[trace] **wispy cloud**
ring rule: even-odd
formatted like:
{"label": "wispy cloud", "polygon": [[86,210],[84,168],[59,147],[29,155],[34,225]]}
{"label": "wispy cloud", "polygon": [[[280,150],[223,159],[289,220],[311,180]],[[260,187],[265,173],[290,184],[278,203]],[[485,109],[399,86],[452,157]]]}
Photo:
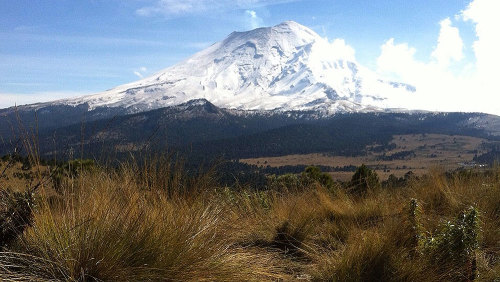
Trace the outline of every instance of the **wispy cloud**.
{"label": "wispy cloud", "polygon": [[34,32],[38,30],[39,30],[40,27],[39,26],[31,25],[19,25],[21,26],[16,26],[14,29],[15,32]]}
{"label": "wispy cloud", "polygon": [[198,49],[203,49],[208,47],[214,43],[215,42],[211,42],[205,41],[207,42],[189,42],[183,45],[183,46],[187,48]]}
{"label": "wispy cloud", "polygon": [[239,10],[248,10],[256,8],[279,4],[300,1],[302,0],[155,0],[154,2],[147,6],[141,8],[136,11],[137,14],[143,16],[155,16],[160,15],[168,17],[175,17],[193,14],[197,14],[216,11]]}
{"label": "wispy cloud", "polygon": [[133,73],[138,77],[142,79],[146,75],[148,70],[147,69],[147,68],[143,66],[138,69],[134,70]]}
{"label": "wispy cloud", "polygon": [[137,38],[111,37],[93,36],[79,36],[57,35],[50,35],[30,33],[15,34],[3,32],[0,32],[0,38],[8,38],[11,40],[15,40],[38,41],[42,42],[63,43],[79,44],[92,45],[124,45],[147,46],[168,46],[172,44],[169,44],[164,42]]}
{"label": "wispy cloud", "polygon": [[49,92],[25,93],[0,93],[0,109],[11,107],[17,105],[21,105],[52,101],[60,99],[74,97],[83,96],[91,93],[86,92],[61,91],[53,91]]}

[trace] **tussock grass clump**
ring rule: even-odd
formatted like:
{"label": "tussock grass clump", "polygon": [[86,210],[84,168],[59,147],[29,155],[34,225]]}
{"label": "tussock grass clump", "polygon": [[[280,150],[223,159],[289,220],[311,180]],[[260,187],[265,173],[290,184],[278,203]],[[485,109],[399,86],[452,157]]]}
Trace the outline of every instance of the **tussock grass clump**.
{"label": "tussock grass clump", "polygon": [[32,224],[34,199],[32,194],[29,190],[23,193],[19,192],[15,192],[7,189],[0,191],[0,248],[10,245],[17,237],[23,233],[26,228]]}
{"label": "tussock grass clump", "polygon": [[209,195],[195,199],[185,199],[179,196],[174,199],[158,187],[152,190],[141,188],[126,169],[116,173],[102,171],[82,174],[63,187],[64,194],[58,202],[50,203],[42,199],[34,216],[32,225],[7,252],[0,256],[7,277],[30,275],[38,279],[135,281],[154,280],[259,280],[284,277],[275,255],[271,252],[257,253],[253,249],[236,246],[226,234],[230,232],[223,207],[209,201]]}
{"label": "tussock grass clump", "polygon": [[0,257],[0,279],[22,280],[85,281],[101,280],[120,281],[201,281],[205,280],[240,281],[285,280],[304,279],[317,281],[494,281],[500,277],[500,170],[446,173],[437,169],[430,171],[428,175],[405,182],[404,186],[387,189],[373,183],[363,188],[361,193],[353,193],[351,182],[344,187],[312,168],[299,176],[270,177],[269,190],[262,187],[220,187],[211,173],[199,174],[183,170],[181,162],[173,162],[168,157],[121,164],[119,168],[93,167],[66,174],[58,181],[44,186],[30,202],[28,224],[21,225],[12,207],[22,206],[24,193],[2,195],[2,218],[11,218],[10,225],[20,227],[4,244]]}

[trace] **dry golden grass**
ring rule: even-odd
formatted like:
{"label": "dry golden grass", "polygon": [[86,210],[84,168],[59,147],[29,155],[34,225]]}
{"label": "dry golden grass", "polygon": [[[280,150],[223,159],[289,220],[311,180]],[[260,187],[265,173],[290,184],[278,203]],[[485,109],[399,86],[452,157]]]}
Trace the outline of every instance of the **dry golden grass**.
{"label": "dry golden grass", "polygon": [[14,163],[9,163],[9,161],[4,161],[0,160],[0,187],[8,187],[13,190],[18,191],[23,191],[27,184],[36,182],[41,176],[38,175],[39,171],[42,177],[48,175],[48,167],[40,165],[29,169],[22,169],[22,164],[18,162]]}
{"label": "dry golden grass", "polygon": [[272,252],[256,252],[253,248],[238,246],[231,240],[225,207],[210,200],[211,196],[201,194],[184,197],[177,190],[175,196],[170,195],[161,186],[147,187],[137,186],[146,180],[137,178],[138,172],[125,168],[116,173],[100,171],[81,175],[77,178],[65,180],[64,195],[39,200],[32,225],[2,257],[4,277],[15,277],[9,264],[16,262],[17,277],[34,277],[41,279],[70,280],[153,281],[166,279],[178,281],[193,280],[221,280],[225,281],[246,280],[271,280],[287,277],[283,270],[284,264],[278,261],[278,255]]}
{"label": "dry golden grass", "polygon": [[[420,206],[418,219],[421,242],[440,233],[445,222],[454,220],[460,213],[472,206],[479,210],[480,226],[479,246],[470,256],[476,263],[480,281],[494,281],[500,277],[500,169],[494,169],[488,172],[466,172],[449,175],[438,169],[430,170],[426,176],[412,181],[406,187],[370,191],[364,196],[351,195],[339,186],[334,192],[314,182],[309,187],[275,191],[237,190],[218,186],[210,173],[191,178],[183,171],[181,163],[173,164],[167,159],[158,158],[148,161],[124,164],[118,169],[101,168],[63,179],[59,194],[41,193],[34,211],[34,223],[21,234],[15,243],[6,247],[0,255],[0,279],[74,281],[102,280],[121,281],[154,281],[158,280],[181,281],[233,281],[292,280],[301,279],[319,281],[468,281],[462,273],[469,273],[469,266],[449,258],[443,265],[434,262],[432,252],[413,240],[416,231],[407,211],[411,199],[416,199]],[[50,190],[50,184],[43,189]]]}

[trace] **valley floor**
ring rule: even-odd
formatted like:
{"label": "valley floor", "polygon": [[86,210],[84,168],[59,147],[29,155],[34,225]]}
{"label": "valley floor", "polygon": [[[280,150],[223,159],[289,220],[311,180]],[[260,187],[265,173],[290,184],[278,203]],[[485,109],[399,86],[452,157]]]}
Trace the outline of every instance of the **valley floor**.
{"label": "valley floor", "polygon": [[[409,170],[418,175],[425,175],[431,168],[440,167],[450,171],[459,168],[468,168],[479,167],[483,165],[473,161],[474,157],[485,152],[484,144],[489,142],[485,139],[467,136],[436,134],[413,134],[411,135],[395,135],[390,143],[390,148],[383,150],[377,150],[378,145],[367,146],[366,155],[349,157],[327,154],[316,154],[290,155],[275,157],[265,157],[240,159],[240,162],[261,167],[275,167],[305,165],[319,165],[333,168],[350,166],[357,167],[364,163],[375,170],[381,179],[386,179],[392,174],[398,177],[403,177]],[[349,181],[353,173],[349,171],[331,171],[330,173],[334,179],[342,181]]]}

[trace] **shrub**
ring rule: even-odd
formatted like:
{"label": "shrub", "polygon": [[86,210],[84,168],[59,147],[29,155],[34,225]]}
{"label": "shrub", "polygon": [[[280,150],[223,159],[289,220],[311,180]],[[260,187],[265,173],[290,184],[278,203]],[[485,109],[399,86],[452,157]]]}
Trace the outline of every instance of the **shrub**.
{"label": "shrub", "polygon": [[360,195],[365,195],[369,191],[380,187],[380,182],[378,176],[375,171],[366,166],[367,165],[362,164],[356,171],[352,177],[349,186],[350,190],[353,194]]}
{"label": "shrub", "polygon": [[304,186],[301,180],[297,175],[291,174],[286,174],[278,176],[274,175],[268,177],[268,189],[275,191],[283,192],[296,191],[303,190]]}
{"label": "shrub", "polygon": [[61,165],[57,166],[51,176],[54,187],[57,191],[60,191],[64,178],[69,177],[71,178],[76,177],[81,173],[85,171],[92,171],[96,169],[96,165],[93,160],[85,159],[77,159],[71,160],[66,162]]}
{"label": "shrub", "polygon": [[306,183],[317,182],[325,187],[329,190],[333,190],[335,186],[335,183],[333,179],[329,174],[322,172],[320,168],[314,166],[310,166],[305,169],[305,171],[301,173],[302,180]]}

